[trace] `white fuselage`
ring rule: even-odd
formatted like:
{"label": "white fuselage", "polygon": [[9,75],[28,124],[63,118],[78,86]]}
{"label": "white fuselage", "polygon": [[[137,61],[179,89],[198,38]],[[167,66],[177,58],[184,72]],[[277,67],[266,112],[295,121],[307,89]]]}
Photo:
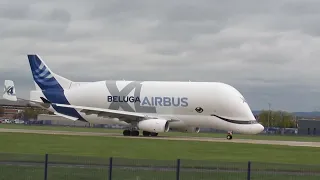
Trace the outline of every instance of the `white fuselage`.
{"label": "white fuselage", "polygon": [[[147,115],[157,115],[158,117],[171,118],[180,121],[170,122],[170,127],[175,128],[193,127],[206,128],[212,128],[246,134],[257,134],[263,130],[263,126],[255,121],[255,119],[249,106],[242,95],[233,87],[223,83],[209,82],[176,82],[154,81],[144,81],[140,82],[134,81],[101,81],[95,82],[71,85],[71,88],[64,90],[64,95],[70,104],[74,105],[127,111],[143,113]],[[124,121],[116,118],[105,118],[94,115],[86,115],[80,112],[79,114],[87,121],[91,123],[102,124],[110,124],[131,125]],[[31,91],[31,100],[35,100],[39,101],[41,96],[44,94],[40,91]],[[55,111],[51,106],[48,110]],[[228,119],[230,120],[223,120],[223,118]]]}

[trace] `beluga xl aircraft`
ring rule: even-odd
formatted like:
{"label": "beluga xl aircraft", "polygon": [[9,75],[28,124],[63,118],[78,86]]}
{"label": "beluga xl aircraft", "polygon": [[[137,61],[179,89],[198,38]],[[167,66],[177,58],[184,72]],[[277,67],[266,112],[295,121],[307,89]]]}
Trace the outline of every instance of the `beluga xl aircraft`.
{"label": "beluga xl aircraft", "polygon": [[[264,130],[263,126],[257,122],[250,108],[242,94],[232,86],[218,82],[189,82],[167,81],[111,81],[75,82],[58,75],[53,72],[38,55],[30,54],[28,58],[35,86],[35,90],[30,91],[30,97],[29,102],[50,111],[59,116],[75,121],[82,121],[97,124],[114,124],[123,125],[127,128],[123,131],[123,136],[139,136],[140,130],[144,136],[156,136],[160,133],[168,132],[170,130],[174,130],[182,132],[198,133],[201,128],[212,128],[229,132],[233,132],[243,134],[258,134]],[[5,91],[3,97],[8,100],[15,101],[21,99],[16,97],[14,83],[12,80],[5,80]],[[227,133],[227,139],[232,139],[232,133]]]}

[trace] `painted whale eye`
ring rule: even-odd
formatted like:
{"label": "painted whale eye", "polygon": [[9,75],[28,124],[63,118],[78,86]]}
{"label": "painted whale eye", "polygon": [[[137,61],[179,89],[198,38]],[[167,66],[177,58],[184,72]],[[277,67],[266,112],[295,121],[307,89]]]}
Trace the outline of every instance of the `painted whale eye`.
{"label": "painted whale eye", "polygon": [[198,106],[195,110],[199,113],[202,113],[203,112],[203,108],[199,107]]}

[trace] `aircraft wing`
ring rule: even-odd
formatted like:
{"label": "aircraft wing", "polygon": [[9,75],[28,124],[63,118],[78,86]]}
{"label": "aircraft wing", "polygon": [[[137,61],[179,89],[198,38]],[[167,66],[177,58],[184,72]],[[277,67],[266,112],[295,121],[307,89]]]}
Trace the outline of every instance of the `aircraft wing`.
{"label": "aircraft wing", "polygon": [[[125,121],[129,123],[135,121],[140,121],[146,119],[157,119],[161,117],[155,116],[149,116],[142,113],[132,112],[125,111],[115,110],[100,108],[91,107],[79,106],[72,105],[60,104],[53,103],[51,104],[60,107],[71,108],[75,109],[80,112],[84,113],[87,115],[91,115],[93,114],[99,116],[97,117],[112,118],[117,118],[120,120]],[[167,120],[172,121],[177,121],[179,120],[174,120],[170,118],[168,119],[166,118]]]}

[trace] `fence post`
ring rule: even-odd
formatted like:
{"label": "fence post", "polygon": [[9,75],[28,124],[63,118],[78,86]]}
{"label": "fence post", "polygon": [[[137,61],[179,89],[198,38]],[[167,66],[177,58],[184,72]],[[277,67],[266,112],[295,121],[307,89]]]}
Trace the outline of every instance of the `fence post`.
{"label": "fence post", "polygon": [[176,180],[180,180],[180,159],[177,159],[177,163],[176,176]]}
{"label": "fence post", "polygon": [[44,175],[44,180],[47,180],[48,164],[48,154],[45,154],[45,168],[44,172],[45,170]]}
{"label": "fence post", "polygon": [[247,180],[250,180],[251,178],[251,163],[249,160],[248,165],[247,178]]}
{"label": "fence post", "polygon": [[113,159],[114,158],[110,157],[109,162],[109,180],[112,180],[112,169],[113,163]]}

